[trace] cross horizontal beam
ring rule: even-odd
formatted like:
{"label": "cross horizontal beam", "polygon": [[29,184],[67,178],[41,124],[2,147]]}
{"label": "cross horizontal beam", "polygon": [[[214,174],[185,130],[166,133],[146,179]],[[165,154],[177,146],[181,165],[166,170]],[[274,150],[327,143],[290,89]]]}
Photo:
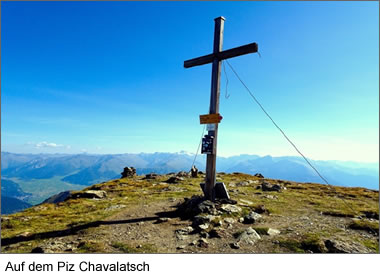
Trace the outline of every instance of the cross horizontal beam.
{"label": "cross horizontal beam", "polygon": [[257,43],[252,43],[250,44],[249,44],[234,48],[223,51],[222,52],[214,53],[196,58],[185,61],[184,62],[184,68],[188,68],[196,66],[202,65],[213,62],[213,61],[216,57],[218,60],[222,60],[227,59],[238,56],[250,53],[254,53],[258,51],[258,47]]}

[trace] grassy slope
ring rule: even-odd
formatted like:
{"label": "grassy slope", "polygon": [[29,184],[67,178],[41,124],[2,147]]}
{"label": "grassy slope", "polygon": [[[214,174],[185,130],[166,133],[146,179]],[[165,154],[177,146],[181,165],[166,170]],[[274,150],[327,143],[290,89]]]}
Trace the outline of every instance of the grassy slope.
{"label": "grassy slope", "polygon": [[[99,200],[83,199],[71,200],[57,204],[46,204],[30,208],[22,212],[10,215],[2,223],[1,237],[5,238],[61,230],[95,221],[99,221],[137,205],[142,196],[148,205],[164,201],[170,198],[181,198],[190,197],[195,194],[200,194],[199,182],[203,182],[203,178],[192,179],[187,177],[183,182],[174,185],[160,184],[169,177],[163,176],[151,181],[136,179],[120,179],[94,185],[86,189],[106,190],[108,198]],[[302,184],[294,182],[281,181],[288,189],[280,193],[264,193],[255,188],[260,182],[259,178],[244,174],[218,174],[218,181],[222,181],[228,186],[231,182],[236,184],[242,181],[253,180],[248,186],[229,187],[231,198],[237,200],[248,200],[250,204],[244,206],[243,212],[247,213],[256,206],[264,204],[271,214],[272,220],[277,218],[276,226],[283,231],[289,226],[291,219],[305,223],[299,219],[310,216],[325,218],[320,212],[328,212],[332,215],[350,217],[362,215],[364,210],[379,213],[379,193],[362,188],[355,188],[333,187],[334,191],[323,185],[317,184]],[[279,239],[280,244],[284,249],[279,252],[299,252],[301,242],[314,242],[319,239],[340,236],[347,238],[351,238],[346,232],[332,224],[326,224],[310,232],[306,229],[299,238],[287,239]],[[6,250],[12,252],[29,252],[32,247],[38,245],[39,239],[27,242],[22,242],[16,247]],[[378,243],[361,237],[358,235],[353,238],[367,247],[378,252]],[[363,228],[370,227],[378,231],[378,222],[366,222]],[[111,205],[126,205],[124,209],[111,209]],[[277,180],[264,179],[275,184]],[[106,250],[102,245],[98,251]],[[122,247],[119,243],[115,247]],[[267,196],[275,196],[275,199]]]}

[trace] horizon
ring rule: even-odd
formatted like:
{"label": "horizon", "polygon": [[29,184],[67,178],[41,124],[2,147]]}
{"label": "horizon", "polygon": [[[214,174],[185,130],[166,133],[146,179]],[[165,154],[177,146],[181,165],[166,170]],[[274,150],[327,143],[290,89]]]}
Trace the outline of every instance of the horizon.
{"label": "horizon", "polygon": [[[6,153],[22,155],[61,155],[92,155],[96,156],[109,155],[124,155],[128,154],[132,155],[145,154],[185,154],[191,156],[195,156],[195,153],[187,151],[169,152],[164,151],[148,152],[136,152],[114,153],[91,153],[87,152],[73,153],[47,152],[31,153],[18,153],[6,151],[1,151],[1,153]],[[289,157],[298,158],[303,160],[302,156],[296,155],[290,155],[280,156],[265,154],[267,155],[251,154],[234,154],[236,155],[224,156],[217,155],[217,157],[223,158],[227,158],[243,156],[257,156],[261,158],[265,157],[278,158],[285,157]],[[335,161],[343,163],[348,163],[369,164],[375,164],[379,165],[379,161],[373,162],[352,161],[340,160],[323,160],[319,159],[307,158],[309,160],[317,162],[326,161],[334,162]],[[198,153],[197,156],[202,156],[202,154]]]}
{"label": "horizon", "polygon": [[[2,19],[1,150],[23,154],[53,153],[72,154],[123,154],[154,153],[158,150],[174,153],[182,150],[196,152],[203,127],[199,123],[199,115],[208,113],[211,79],[211,65],[206,65],[189,69],[183,69],[183,61],[210,53],[213,45],[214,18],[223,15],[226,19],[224,30],[224,50],[257,41],[261,58],[256,53],[228,60],[273,118],[308,159],[323,161],[339,161],[365,163],[379,163],[379,2],[117,2],[1,2]],[[223,120],[219,125],[218,156],[225,157],[251,155],[279,157],[286,156],[300,157],[253,102],[228,67],[222,70],[220,98],[220,110]],[[197,12],[194,21],[182,20]]]}

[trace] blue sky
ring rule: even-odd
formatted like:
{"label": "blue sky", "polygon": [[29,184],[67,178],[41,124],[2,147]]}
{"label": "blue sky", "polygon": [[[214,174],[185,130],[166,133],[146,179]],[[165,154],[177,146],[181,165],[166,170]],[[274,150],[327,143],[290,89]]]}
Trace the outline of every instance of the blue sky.
{"label": "blue sky", "polygon": [[[347,160],[371,162],[378,161],[379,147],[379,27],[378,2],[47,2],[1,2],[1,151],[39,153],[43,152],[56,153],[119,153],[196,151],[202,131],[198,115],[208,113],[211,77],[211,64],[187,69],[183,68],[183,60],[211,53],[213,44],[214,17],[225,16],[224,49],[257,41],[261,57],[252,54],[230,59],[230,62],[266,109],[306,156],[318,160]],[[243,154],[282,156],[297,154],[252,100],[226,65],[230,98],[225,98],[225,75],[222,71],[220,112],[224,117],[219,127],[218,154],[224,156]]]}

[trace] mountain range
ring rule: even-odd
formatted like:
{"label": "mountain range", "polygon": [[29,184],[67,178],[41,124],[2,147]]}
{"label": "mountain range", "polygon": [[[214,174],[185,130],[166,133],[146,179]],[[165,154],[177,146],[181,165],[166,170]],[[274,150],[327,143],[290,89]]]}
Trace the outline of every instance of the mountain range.
{"label": "mountain range", "polygon": [[[123,168],[127,166],[135,167],[138,175],[152,173],[165,174],[170,172],[187,171],[191,168],[195,155],[184,152],[172,153],[109,154],[107,155],[85,154],[20,154],[5,152],[1,152],[1,186],[2,196],[10,197],[34,204],[41,202],[50,196],[69,189],[79,189],[79,186],[86,186],[120,177]],[[241,155],[229,157],[217,157],[217,171],[226,173],[239,172],[251,174],[260,173],[269,178],[303,182],[323,183],[323,181],[307,163],[302,158],[290,156],[284,157],[278,157],[250,155]],[[379,167],[377,163],[365,163],[334,161],[310,161],[330,184],[342,186],[359,186],[378,190],[379,184]],[[197,155],[195,164],[199,170],[205,170],[206,155]],[[33,183],[40,184],[39,192],[48,185],[49,191],[36,198],[37,194],[33,187]]]}

